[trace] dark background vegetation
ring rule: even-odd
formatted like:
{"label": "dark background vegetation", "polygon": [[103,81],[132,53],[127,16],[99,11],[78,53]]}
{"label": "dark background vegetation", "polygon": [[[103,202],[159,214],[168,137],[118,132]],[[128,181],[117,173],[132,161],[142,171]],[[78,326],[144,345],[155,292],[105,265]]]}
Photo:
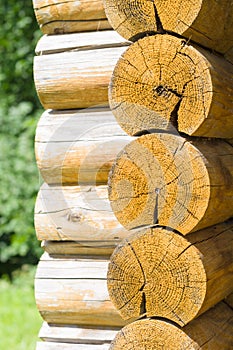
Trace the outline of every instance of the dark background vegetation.
{"label": "dark background vegetation", "polygon": [[25,264],[36,264],[41,253],[40,246],[36,238],[33,223],[33,215],[35,200],[39,187],[39,178],[34,155],[34,135],[37,122],[42,110],[35,91],[33,80],[33,59],[35,46],[41,34],[36,21],[31,0],[1,0],[0,9],[0,182],[0,276],[4,274],[11,276],[13,270]]}

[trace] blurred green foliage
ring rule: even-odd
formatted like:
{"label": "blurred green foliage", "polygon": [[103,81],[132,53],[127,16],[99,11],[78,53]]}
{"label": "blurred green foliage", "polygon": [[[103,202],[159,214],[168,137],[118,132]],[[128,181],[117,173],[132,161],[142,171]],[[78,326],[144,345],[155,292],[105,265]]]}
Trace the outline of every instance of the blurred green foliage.
{"label": "blurred green foliage", "polygon": [[38,339],[38,333],[42,323],[42,320],[36,307],[34,295],[34,289],[33,287],[34,283],[35,267],[25,265],[20,272],[18,271],[13,273],[13,280],[11,283],[8,279],[0,278],[0,308],[1,312],[0,323],[0,349],[17,350],[34,350],[36,346],[36,342]]}
{"label": "blurred green foliage", "polygon": [[34,49],[41,34],[35,18],[31,0],[1,0],[0,9],[0,124],[0,233],[0,274],[8,273],[25,263],[36,263],[41,252],[35,233],[33,225],[33,215],[35,199],[39,186],[39,178],[34,156],[34,135],[37,122],[42,110],[35,91],[33,80],[33,65]]}

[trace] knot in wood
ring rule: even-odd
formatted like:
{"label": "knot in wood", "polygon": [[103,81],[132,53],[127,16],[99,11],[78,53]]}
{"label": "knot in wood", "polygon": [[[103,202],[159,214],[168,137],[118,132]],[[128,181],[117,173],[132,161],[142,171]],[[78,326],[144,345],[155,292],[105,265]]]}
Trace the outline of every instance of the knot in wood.
{"label": "knot in wood", "polygon": [[157,96],[155,95],[161,96],[168,97],[169,93],[169,91],[165,86],[161,85],[158,86],[153,88],[154,96],[155,97]]}
{"label": "knot in wood", "polygon": [[74,210],[72,210],[68,213],[67,217],[68,221],[76,222],[80,222],[84,220],[84,218],[82,214]]}

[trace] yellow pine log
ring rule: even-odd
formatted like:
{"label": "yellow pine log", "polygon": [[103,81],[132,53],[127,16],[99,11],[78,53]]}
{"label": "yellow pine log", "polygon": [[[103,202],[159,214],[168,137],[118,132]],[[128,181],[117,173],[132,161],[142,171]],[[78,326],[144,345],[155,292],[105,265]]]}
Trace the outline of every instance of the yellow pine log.
{"label": "yellow pine log", "polygon": [[229,219],[233,214],[233,149],[231,145],[223,140],[189,139],[171,134],[157,133],[142,136],[128,144],[118,156],[110,172],[109,185],[109,196],[113,211],[121,224],[128,229],[135,228],[142,225],[150,225],[154,223],[164,226],[172,227],[184,235]]}
{"label": "yellow pine log", "polygon": [[115,246],[119,243],[121,239],[127,236],[128,232],[116,219],[111,209],[108,199],[106,186],[90,187],[92,186],[66,186],[62,187],[50,186],[44,184],[39,191],[35,208],[35,227],[38,240],[61,241],[76,241],[80,246],[80,248],[91,249],[104,252],[109,253],[109,249],[113,250]]}
{"label": "yellow pine log", "polygon": [[158,226],[141,230],[137,233],[125,239],[115,250],[111,257],[108,272],[108,287],[110,298],[124,320],[142,317],[162,317],[175,322],[182,327],[191,321],[198,315],[203,313],[227,296],[233,291],[233,220],[213,227],[190,234],[187,239],[170,229]]}
{"label": "yellow pine log", "polygon": [[117,48],[106,48],[98,50],[63,53],[35,57],[34,64],[34,77],[36,89],[41,103],[45,109],[49,108],[56,109],[69,109],[93,107],[100,105],[108,105],[108,98],[107,90],[111,75],[116,62],[119,57],[124,50],[121,46]]}
{"label": "yellow pine log", "polygon": [[65,255],[72,256],[104,256],[110,258],[113,251],[117,244],[117,240],[111,243],[109,242],[92,242],[86,241],[82,242],[76,241],[50,241],[42,241],[41,245],[45,252],[46,252],[51,256],[57,257],[61,257]]}
{"label": "yellow pine log", "polygon": [[179,132],[194,136],[229,138],[233,137],[233,120],[232,116],[233,110],[233,65],[221,57],[200,48],[195,48],[184,40],[170,35],[163,35],[157,35],[143,38],[130,46],[118,61],[114,69],[109,91],[109,101],[112,110],[122,128],[129,134],[139,133],[144,130],[177,128]]}
{"label": "yellow pine log", "polygon": [[103,0],[78,0],[80,1],[72,0],[68,1],[58,0],[33,0],[33,6],[38,23],[41,29],[44,34],[59,34],[84,31],[92,31],[110,28],[110,25],[106,17],[103,6]]}
{"label": "yellow pine log", "polygon": [[[51,54],[41,55],[34,58],[34,77],[36,89],[40,100],[45,109],[49,108],[56,109],[70,109],[91,107],[102,105],[108,105],[108,86],[112,72],[117,60],[125,49],[118,35],[112,35],[112,31],[105,31],[100,34],[92,33],[83,33],[79,35],[80,47],[74,35],[72,42],[67,43],[68,52],[65,47],[65,42],[67,42],[67,35],[64,39],[64,45],[61,44],[61,38],[58,39],[57,45],[53,45],[53,55],[51,53],[48,41],[48,49],[44,48],[44,51]],[[101,36],[103,38],[99,46],[98,42]],[[61,50],[61,45],[64,52],[55,52]],[[56,42],[57,35],[52,39]],[[70,49],[71,45],[74,48]],[[41,50],[40,48],[35,51]]]}
{"label": "yellow pine log", "polygon": [[217,2],[212,0],[183,1],[183,0],[165,2],[162,0],[138,0],[136,3],[129,0],[104,0],[104,3],[107,16],[113,28],[119,32],[124,37],[128,39],[139,33],[147,31],[171,31],[177,33],[202,45],[208,47],[224,54],[231,50],[233,46],[233,3],[229,0],[222,0]]}
{"label": "yellow pine log", "polygon": [[106,328],[108,327],[100,328],[95,328],[79,326],[71,325],[55,325],[44,322],[41,329],[39,333],[39,337],[44,341],[49,342],[65,343],[82,344],[90,344],[97,345],[110,344],[113,339],[116,335],[119,328]]}
{"label": "yellow pine log", "polygon": [[109,299],[106,280],[108,260],[96,259],[86,259],[72,258],[54,259],[50,257],[45,253],[39,262],[35,279],[35,296],[37,307],[43,318],[47,323],[58,324],[95,326],[120,327],[125,324],[118,312],[114,307]]}
{"label": "yellow pine log", "polygon": [[131,138],[120,128],[114,117],[109,109],[97,108],[67,111],[54,111],[48,110],[43,113],[37,126],[35,140],[35,150],[37,165],[45,182],[52,184],[71,184],[76,185],[85,184],[98,185],[107,183],[109,170],[119,151],[128,143]]}
{"label": "yellow pine log", "polygon": [[172,350],[176,349],[183,350],[187,349],[190,350],[220,350],[231,350],[233,347],[233,310],[223,303],[219,303],[218,305],[199,317],[183,328],[181,329],[174,324],[170,323],[166,320],[152,319],[147,319],[135,322],[123,328],[115,338],[110,347],[111,350],[129,350],[133,349],[148,350],[155,350],[159,349]]}

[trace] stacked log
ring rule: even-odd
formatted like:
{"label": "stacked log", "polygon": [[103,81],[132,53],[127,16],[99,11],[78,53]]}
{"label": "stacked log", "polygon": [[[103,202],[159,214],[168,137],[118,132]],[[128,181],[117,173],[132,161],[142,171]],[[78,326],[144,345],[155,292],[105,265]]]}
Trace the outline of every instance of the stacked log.
{"label": "stacked log", "polygon": [[118,155],[110,171],[108,186],[109,198],[115,216],[126,229],[135,231],[117,246],[110,259],[107,281],[110,298],[124,320],[133,322],[122,329],[115,338],[110,349],[220,349],[231,349],[233,345],[232,307],[222,301],[233,291],[233,250],[232,227],[233,207],[233,151],[231,139],[233,135],[232,104],[233,88],[232,43],[232,2],[224,1],[218,4],[205,0],[194,4],[179,1],[166,3],[158,0],[133,2],[127,1],[104,0],[106,13],[113,28],[126,39],[134,42],[125,51],[115,66],[109,88],[109,105],[120,126],[135,139],[127,144]]}
{"label": "stacked log", "polygon": [[38,95],[43,106],[47,109],[73,109],[90,107],[108,105],[108,86],[113,69],[116,62],[125,49],[123,45],[127,45],[126,41],[121,39],[118,34],[111,31],[105,31],[97,33],[81,33],[73,34],[71,39],[68,34],[63,36],[61,45],[60,38],[58,45],[51,47],[50,42],[51,38],[42,38],[39,47],[36,51],[39,56],[35,57],[34,64],[34,79]]}
{"label": "stacked log", "polygon": [[164,133],[157,133],[148,135],[144,135],[126,145],[123,150],[118,156],[110,174],[109,197],[111,201],[113,210],[117,218],[125,227],[129,229],[144,225],[158,224],[171,227],[185,235],[191,232],[210,226],[228,219],[233,216],[233,147],[226,142],[222,140],[190,139],[176,135]]}
{"label": "stacked log", "polygon": [[136,6],[132,1],[126,0],[117,1],[113,0],[104,0],[105,8],[107,16],[113,28],[119,32],[123,37],[129,39],[137,37],[142,33],[170,32],[174,35],[180,35],[187,39],[225,55],[233,63],[233,45],[232,36],[233,14],[233,5],[231,0],[224,0],[220,2],[215,2],[211,0],[201,0],[193,2],[180,0],[178,1],[170,1],[165,3],[161,0],[154,0],[150,1],[144,0],[137,0]]}
{"label": "stacked log", "polygon": [[[68,241],[78,241],[83,250],[85,245],[96,250],[98,249],[103,252],[96,255],[106,255],[108,250],[112,252],[115,247],[121,240],[127,236],[128,231],[118,222],[113,214],[108,200],[107,191],[107,186],[51,186],[44,184],[39,191],[35,207],[35,226],[38,239],[42,241],[55,241],[63,241],[64,244]],[[44,246],[48,247],[47,242]]]}
{"label": "stacked log", "polygon": [[57,184],[70,185],[85,184],[102,185],[107,183],[109,170],[117,154],[131,139],[118,125],[109,108],[87,108],[87,109],[64,111],[56,111],[48,110],[42,115],[38,124],[35,139],[35,149],[37,165],[45,182],[51,185]]}
{"label": "stacked log", "polygon": [[119,327],[125,324],[117,311],[113,306],[109,299],[107,290],[106,279],[108,259],[104,258],[91,256],[71,258],[67,257],[54,258],[45,254],[42,257],[38,267],[35,282],[35,294],[38,308],[44,320],[49,323],[58,324],[73,324],[83,326],[92,326]]}
{"label": "stacked log", "polygon": [[37,343],[37,350],[67,349],[100,350],[107,350],[118,330],[128,323],[122,319],[109,298],[107,287],[107,268],[110,256],[117,244],[129,233],[116,219],[112,212],[108,199],[107,190],[108,173],[119,151],[132,139],[119,126],[109,108],[108,97],[108,86],[116,61],[130,43],[113,31],[105,15],[102,1],[34,1],[33,3],[38,22],[44,35],[37,44],[34,65],[34,78],[38,96],[45,110],[37,126],[35,141],[35,149],[37,164],[43,182],[39,191],[35,207],[35,226],[37,237],[45,251],[39,262],[35,279],[35,296],[38,309],[44,320],[39,336],[42,341]]}
{"label": "stacked log", "polygon": [[[110,329],[102,328],[92,328],[70,325],[72,326],[66,325],[68,326],[51,325],[45,322],[42,327],[39,336],[45,341],[47,345],[47,349],[73,349],[77,350],[81,349],[88,350],[105,350],[109,349],[110,343],[117,333],[117,328]],[[38,345],[37,349],[40,349],[40,345]],[[44,347],[41,348],[44,349]]]}
{"label": "stacked log", "polygon": [[88,31],[92,31],[111,28],[111,27],[106,17],[103,6],[103,2],[99,0],[91,2],[87,0],[75,1],[74,0],[66,2],[58,0],[55,1],[51,0],[33,0],[33,5],[38,23],[41,29],[44,34],[60,34],[77,32]]}
{"label": "stacked log", "polygon": [[185,350],[186,349],[195,350],[199,349],[206,350],[218,350],[220,349],[231,350],[233,345],[232,329],[233,327],[233,310],[223,302],[221,302],[201,316],[194,320],[186,326],[182,328],[177,327],[176,325],[164,319],[147,319],[134,322],[122,329],[115,338],[110,347],[111,350],[148,349],[157,349],[162,348],[170,350],[177,349]]}
{"label": "stacked log", "polygon": [[167,228],[158,226],[141,230],[125,239],[115,250],[111,257],[108,272],[108,287],[111,299],[123,318],[127,320],[134,318],[155,316],[168,319],[181,326],[186,325],[196,317],[215,305],[231,293],[233,281],[233,263],[232,259],[233,241],[233,220],[222,224],[195,232],[185,237]]}
{"label": "stacked log", "polygon": [[233,86],[233,66],[222,57],[215,55],[204,49],[192,46],[183,39],[168,34],[144,37],[131,45],[122,56],[115,67],[110,87],[110,105],[119,123],[126,132],[133,135],[147,130],[155,129],[159,130],[175,128],[179,131],[191,136],[198,136],[228,138],[232,137],[233,129],[232,112],[233,106],[232,102]]}
{"label": "stacked log", "polygon": [[[85,1],[34,0],[33,4],[38,22],[44,34],[37,46],[34,64],[34,77],[38,96],[45,110],[38,124],[35,142],[36,160],[44,183],[39,191],[35,208],[35,231],[45,251],[39,263],[35,280],[36,303],[44,321],[36,350],[81,350],[185,348],[194,349],[232,349],[233,321],[231,297],[226,298],[233,290],[232,216],[233,212],[233,147],[232,99],[233,87],[232,1],[226,1],[216,4],[209,0],[200,1],[196,4],[177,1],[165,5],[160,0],[134,2],[126,0]],[[207,13],[213,20],[206,20]]]}

